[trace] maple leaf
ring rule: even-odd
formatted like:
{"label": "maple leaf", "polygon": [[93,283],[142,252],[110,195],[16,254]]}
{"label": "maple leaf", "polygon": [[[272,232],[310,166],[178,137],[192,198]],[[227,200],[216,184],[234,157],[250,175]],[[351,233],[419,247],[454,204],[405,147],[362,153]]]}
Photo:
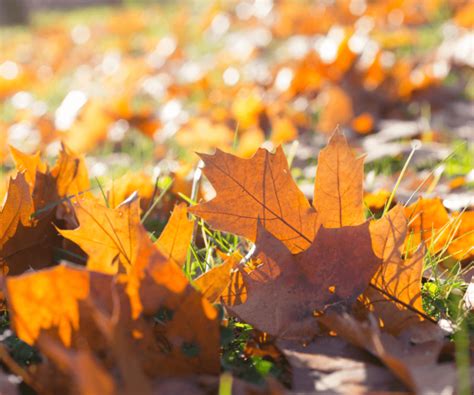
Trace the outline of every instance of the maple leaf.
{"label": "maple leaf", "polygon": [[[317,217],[309,210],[311,221],[321,222],[324,227],[319,229],[309,249],[318,250],[314,245],[330,229],[343,229],[335,239],[343,234],[340,248],[335,243],[329,248],[319,246],[319,251],[343,251],[348,255],[340,254],[339,261],[329,258],[328,269],[324,272],[322,263],[326,258],[322,255],[316,258],[301,253],[294,257],[291,253],[298,252],[286,238],[274,231],[278,218],[273,221],[262,221],[260,233],[269,235],[256,241],[263,262],[262,266],[248,273],[241,268],[239,276],[233,274],[223,298],[236,314],[265,331],[282,336],[281,330],[288,331],[285,336],[304,327],[304,321],[310,326],[315,323],[310,318],[313,312],[332,302],[327,291],[329,287],[341,290],[334,278],[344,279],[346,275],[340,263],[354,256],[356,252],[347,250],[348,246],[361,244],[366,258],[351,259],[351,271],[364,270],[364,265],[374,261],[372,275],[383,261],[384,269],[372,282],[371,298],[379,300],[381,294],[387,311],[394,307],[390,305],[395,301],[400,311],[409,306],[411,311],[423,315],[421,304],[421,271],[419,261],[414,261],[410,272],[398,269],[403,262],[400,257],[407,226],[402,207],[397,206],[381,220],[368,224],[365,236],[355,231],[364,221],[363,198],[363,159],[356,159],[342,134],[336,130],[325,149],[321,151],[315,185],[314,207],[317,211]],[[277,173],[276,157],[280,151],[273,156],[261,150],[251,159],[247,161],[219,152],[213,157],[205,156],[205,161],[211,170],[209,178],[217,190],[217,197],[209,202],[190,209],[220,229],[230,230],[241,225],[242,221],[230,224],[224,223],[226,210],[235,210],[239,203],[225,201],[223,195],[231,199],[246,190],[240,186],[236,187],[234,174],[241,176],[250,171],[250,163],[263,174],[263,181],[268,173]],[[257,173],[257,184],[244,179],[242,185],[250,185],[258,194],[274,196],[277,202],[281,194],[288,198],[288,191],[282,192],[268,184],[262,184],[261,175]],[[353,288],[348,287],[357,297],[371,281],[362,275],[360,283],[354,284]],[[258,154],[275,158],[271,166],[259,167]],[[301,273],[306,261],[313,262],[315,270],[305,278]],[[257,317],[255,311],[266,311],[260,306],[265,300],[270,312],[267,322],[263,316]],[[231,172],[229,184],[221,182],[218,177],[225,173],[222,168]],[[254,205],[246,204],[243,210],[265,210],[265,206]],[[246,230],[252,231],[255,221],[250,212],[244,217],[253,218]],[[279,290],[296,293],[292,296],[278,297]],[[297,292],[293,290],[297,288],[297,278],[301,279],[301,289]],[[258,246],[259,242],[267,243],[273,247]],[[298,215],[299,223],[305,223],[305,218]],[[296,330],[285,322],[293,322]],[[303,303],[309,294],[310,302]],[[249,235],[240,228],[240,234]],[[251,316],[241,315],[242,310]],[[302,315],[299,320],[293,315]],[[344,301],[349,302],[354,295]],[[278,165],[284,166],[281,159]],[[330,245],[326,237],[324,242]],[[242,297],[247,300],[243,304]],[[398,323],[402,321],[401,314]]]}
{"label": "maple leaf", "polygon": [[18,150],[12,146],[10,146],[10,151],[13,159],[15,163],[16,168],[18,172],[25,172],[25,177],[32,189],[35,184],[36,176],[37,171],[44,173],[46,172],[46,166],[41,160],[40,151],[33,155],[29,155],[22,152]]}
{"label": "maple leaf", "polygon": [[[451,389],[456,381],[456,367],[454,363],[437,363],[440,352],[443,346],[442,341],[434,340],[415,344],[382,332],[380,330],[374,319],[363,322],[358,320],[346,313],[340,313],[333,311],[328,311],[318,318],[319,322],[336,332],[341,337],[353,344],[366,350],[375,356],[390,369],[393,374],[411,390],[416,393],[440,393],[447,388]],[[470,368],[470,374],[474,373],[474,368]]]}
{"label": "maple leaf", "polygon": [[316,212],[311,206],[292,178],[283,151],[280,146],[273,155],[264,149],[259,149],[251,159],[242,159],[230,154],[217,150],[214,155],[201,154],[202,159],[206,165],[204,173],[217,191],[217,196],[210,201],[190,208],[190,212],[203,218],[214,228],[241,235],[255,242],[257,234],[257,224],[259,220],[263,223],[264,227],[287,246],[293,252],[299,252],[305,250],[310,244],[318,227]]}
{"label": "maple leaf", "polygon": [[171,347],[168,353],[163,354],[160,350],[163,346],[149,339],[149,346],[144,345],[142,351],[146,360],[147,370],[154,372],[159,371],[163,374],[174,375],[178,372],[202,372],[214,374],[219,371],[219,348],[220,340],[218,315],[216,310],[189,282],[179,266],[173,261],[165,257],[149,239],[145,232],[141,230],[136,264],[132,266],[130,273],[121,280],[125,282],[125,288],[131,304],[132,317],[159,317],[161,331],[165,333],[167,338],[167,348]]}
{"label": "maple leaf", "polygon": [[364,222],[365,218],[364,214],[363,199],[363,158],[356,159],[350,148],[344,135],[338,130],[332,135],[326,148],[322,149],[319,155],[318,164],[314,188],[313,206],[317,210],[320,221],[325,227],[329,228],[358,225]]}
{"label": "maple leaf", "polygon": [[214,267],[210,270],[198,277],[194,282],[197,287],[206,299],[207,299],[212,303],[216,302],[228,286],[228,285],[231,280],[230,272],[240,262],[240,254],[228,256],[222,264]]}
{"label": "maple leaf", "polygon": [[134,195],[115,209],[108,208],[92,199],[82,199],[72,203],[79,222],[79,227],[73,230],[57,230],[61,235],[77,244],[88,254],[87,267],[91,270],[99,271],[104,273],[115,274],[121,269],[128,271],[135,260],[138,236],[137,229],[140,223],[139,210],[139,199]]}
{"label": "maple leaf", "polygon": [[[66,227],[74,226],[75,222],[73,213],[64,201],[73,194],[81,193],[89,188],[89,183],[85,173],[85,166],[82,160],[74,155],[64,146],[54,170],[54,174],[47,169],[43,172],[44,166],[40,161],[38,155],[27,155],[13,149],[11,150],[20,169],[23,169],[25,181],[29,180],[28,189],[29,199],[33,201],[28,221],[21,221],[5,242],[0,252],[0,258],[3,265],[8,268],[10,274],[19,274],[31,268],[36,269],[52,265],[55,259],[55,255],[62,249],[62,237],[58,235],[55,226]],[[14,189],[11,193],[7,194],[5,208],[17,206],[20,201]],[[63,172],[72,172],[67,175]]]}
{"label": "maple leaf", "polygon": [[404,387],[388,370],[376,362],[373,357],[363,350],[350,344],[341,338],[333,336],[318,336],[310,344],[302,344],[292,341],[279,340],[277,344],[291,365],[292,371],[292,391],[298,393],[342,393],[346,394],[389,393],[388,391],[403,391]]}
{"label": "maple leaf", "polygon": [[183,266],[186,260],[188,250],[192,239],[194,227],[194,221],[188,219],[187,214],[187,206],[182,202],[181,204],[176,205],[164,229],[156,242],[156,245],[162,254],[173,261],[179,266]]}
{"label": "maple leaf", "polygon": [[423,242],[435,253],[440,251],[445,245],[449,237],[450,230],[448,226],[449,220],[448,214],[440,199],[426,199],[420,198],[418,201],[405,208],[405,215],[410,221],[409,229],[413,235],[407,239],[406,245],[412,248],[407,248],[408,251],[415,249]]}
{"label": "maple leaf", "polygon": [[[314,313],[323,310],[329,305],[337,303],[352,303],[365,289],[382,262],[383,256],[377,243],[379,235],[385,231],[386,217],[372,223],[367,222],[358,226],[338,228],[320,228],[311,246],[304,252],[294,255],[277,239],[261,226],[256,241],[257,249],[256,258],[261,260],[262,264],[248,273],[241,270],[247,293],[246,303],[228,306],[229,310],[240,318],[263,331],[280,338],[291,338],[300,339],[309,338],[316,333],[317,329]],[[358,273],[353,277],[351,273]]]}
{"label": "maple leaf", "polygon": [[[28,344],[34,344],[42,331],[51,331],[65,346],[70,346],[73,341],[74,333],[78,331],[80,325],[79,301],[85,301],[93,292],[98,291],[102,288],[102,292],[107,292],[107,279],[103,275],[63,265],[59,265],[52,268],[19,276],[12,276],[7,278],[5,288],[9,308],[12,327],[20,338]],[[90,282],[97,282],[97,286],[92,286]]]}
{"label": "maple leaf", "polygon": [[77,195],[90,189],[90,183],[86,165],[83,159],[75,155],[67,146],[63,144],[57,160],[54,167],[51,170],[51,176],[55,179],[57,192],[60,197],[63,197],[71,195]]}
{"label": "maple leaf", "polygon": [[34,212],[33,202],[26,179],[24,174],[20,173],[14,178],[10,179],[5,203],[0,213],[0,222],[1,226],[0,231],[0,249],[2,249],[8,239],[10,239],[15,233],[19,223],[27,226],[30,221],[30,217]]}
{"label": "maple leaf", "polygon": [[38,343],[38,347],[42,352],[46,356],[56,364],[62,366],[72,378],[73,386],[77,388],[79,393],[94,395],[113,395],[117,393],[116,385],[112,377],[94,356],[90,351],[84,350],[75,351],[68,349],[49,337],[43,336]]}
{"label": "maple leaf", "polygon": [[383,257],[383,263],[371,281],[371,285],[360,298],[366,311],[371,311],[381,322],[385,330],[397,334],[408,326],[418,322],[426,317],[422,304],[421,290],[422,286],[423,260],[425,253],[424,247],[420,249],[408,259],[402,259],[408,223],[402,206],[397,205],[386,215],[384,223],[375,245],[379,247],[378,254]]}
{"label": "maple leaf", "polygon": [[[49,202],[58,200],[54,187],[47,176],[42,173],[37,173],[35,184],[32,195],[27,184],[24,188],[24,200],[27,192],[29,196],[27,201],[32,202],[31,208],[26,209],[30,213],[28,221],[19,221],[14,229],[14,233],[5,241],[0,252],[0,258],[3,266],[8,269],[8,273],[13,275],[21,273],[32,268],[40,268],[48,266],[53,263],[53,259],[54,249],[61,247],[61,240],[57,235],[52,223],[56,221],[56,207]],[[17,197],[15,193],[7,195],[5,207],[9,207],[11,201],[16,201]],[[18,207],[26,218],[25,203],[22,203],[23,208]],[[43,209],[36,209],[41,206]],[[18,204],[22,201],[18,199]]]}
{"label": "maple leaf", "polygon": [[[201,372],[215,375],[219,370],[219,317],[215,308],[194,289],[176,264],[162,255],[153,244],[143,229],[139,239],[139,259],[129,274],[114,276],[90,271],[85,268],[76,268],[63,265],[32,273],[7,278],[5,289],[8,300],[12,325],[18,336],[30,344],[35,344],[47,335],[59,341],[66,347],[77,349],[85,339],[91,350],[102,358],[111,354],[104,339],[113,343],[109,344],[113,351],[124,342],[132,342],[132,352],[136,354],[143,371],[150,376],[169,376]],[[109,330],[107,322],[113,319],[117,321]],[[34,312],[35,318],[30,320],[26,317]],[[118,340],[117,336],[124,336],[123,340]]]}
{"label": "maple leaf", "polygon": [[464,211],[453,218],[453,225],[457,230],[448,247],[448,252],[456,259],[465,261],[474,258],[474,211]]}
{"label": "maple leaf", "polygon": [[[146,233],[140,223],[140,218],[139,214],[140,208],[139,200],[136,194],[131,196],[115,209],[109,208],[92,199],[82,199],[72,203],[79,222],[79,227],[72,230],[57,230],[62,236],[80,246],[88,255],[87,265],[89,269],[111,274],[115,274],[122,270],[129,272],[131,267],[135,264],[138,256],[139,238],[144,237],[141,233]],[[187,219],[186,205],[182,204],[176,206],[162,234],[155,244],[164,257],[173,261],[177,266],[182,266],[186,258],[187,250],[191,241],[193,226],[193,222]]]}

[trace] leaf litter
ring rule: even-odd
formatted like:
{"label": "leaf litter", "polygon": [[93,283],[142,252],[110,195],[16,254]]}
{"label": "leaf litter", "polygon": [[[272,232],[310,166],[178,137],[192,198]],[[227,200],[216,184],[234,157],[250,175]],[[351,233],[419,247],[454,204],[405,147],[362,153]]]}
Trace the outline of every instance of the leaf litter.
{"label": "leaf litter", "polygon": [[[153,25],[166,9],[159,7],[118,9],[97,21],[76,25],[60,18],[53,28],[34,22],[27,33],[5,30],[8,44],[3,46],[0,67],[0,153],[1,175],[0,248],[2,316],[0,392],[5,393],[125,394],[180,393],[204,394],[365,393],[470,393],[474,357],[472,345],[472,262],[473,252],[471,128],[472,64],[468,49],[473,11],[470,3],[426,1],[418,2],[342,2],[320,5],[293,1],[222,4],[169,13],[161,20],[167,35],[157,38]],[[191,151],[200,151],[206,179],[200,182],[200,166]],[[451,151],[446,144],[455,139],[468,140]],[[70,73],[71,91],[64,92],[63,76]],[[143,158],[153,158],[152,164],[143,166]]]}
{"label": "leaf litter", "polygon": [[[24,228],[37,226],[42,217],[34,215],[36,197],[41,195],[51,221],[47,224],[61,246],[83,253],[84,262],[56,264],[51,258],[45,267],[28,268],[4,256],[4,293],[13,332],[47,358],[19,370],[24,380],[40,393],[67,393],[72,388],[80,393],[154,393],[161,387],[170,392],[180,387],[213,392],[219,384],[221,331],[235,318],[262,332],[291,365],[293,390],[356,392],[379,391],[406,391],[429,393],[455,390],[457,372],[446,334],[423,309],[422,299],[424,236],[405,214],[411,209],[396,205],[379,219],[365,219],[363,208],[363,172],[361,160],[354,157],[344,136],[337,130],[319,157],[312,206],[301,193],[291,177],[281,148],[274,153],[261,149],[251,159],[241,159],[223,152],[204,156],[204,173],[217,191],[215,198],[187,209],[184,203],[176,206],[160,237],[154,243],[141,223],[139,197],[133,196],[114,208],[107,207],[89,192],[80,179],[60,177],[62,167],[74,163],[73,154],[65,147],[54,172],[40,165],[39,157],[23,155],[16,178],[11,178],[9,191],[1,214],[8,226],[1,230],[3,243],[22,240]],[[182,273],[196,226],[187,211],[208,221],[211,227],[231,231],[255,243],[256,249],[251,257],[219,254],[223,262],[191,281]],[[54,246],[41,243],[28,246],[35,258]],[[288,390],[269,383],[257,391],[280,394]],[[53,194],[46,195],[41,179],[49,179]],[[405,247],[409,238],[419,248],[411,253]],[[256,348],[264,357],[268,351],[260,339]],[[241,386],[245,393],[253,391],[250,384]],[[15,367],[11,361],[2,359],[12,371]],[[469,289],[463,307],[469,309]]]}

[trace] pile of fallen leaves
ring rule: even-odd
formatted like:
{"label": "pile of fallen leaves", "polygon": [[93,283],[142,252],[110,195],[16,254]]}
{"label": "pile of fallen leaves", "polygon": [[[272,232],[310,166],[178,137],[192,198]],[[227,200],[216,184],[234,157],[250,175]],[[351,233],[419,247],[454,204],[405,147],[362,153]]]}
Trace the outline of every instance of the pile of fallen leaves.
{"label": "pile of fallen leaves", "polygon": [[[281,147],[273,153],[261,148],[248,160],[218,150],[214,155],[202,155],[205,175],[218,193],[212,200],[187,208],[184,203],[176,205],[159,238],[149,234],[143,224],[143,212],[136,192],[118,204],[111,204],[112,191],[103,191],[101,196],[92,195],[84,161],[64,146],[52,168],[42,161],[39,154],[30,155],[11,149],[17,172],[10,180],[0,219],[0,260],[3,273],[3,296],[12,330],[20,340],[34,348],[36,355],[25,365],[14,358],[4,343],[0,349],[0,359],[10,375],[1,379],[2,393],[14,394],[19,391],[13,383],[21,381],[39,394],[205,394],[209,393],[282,394],[289,392],[354,393],[381,392],[450,393],[466,391],[474,369],[468,365],[456,368],[454,346],[447,337],[458,331],[457,323],[444,319],[438,322],[424,311],[422,301],[425,243],[434,233],[428,201],[420,201],[409,207],[396,205],[378,218],[366,218],[363,200],[363,159],[355,157],[342,134],[337,131],[319,155],[312,203],[298,190]],[[244,352],[262,355],[288,370],[288,380],[267,379],[262,387],[251,384],[221,370],[222,334],[233,322],[249,323],[255,331]],[[197,231],[203,220],[215,229],[241,236],[240,250],[228,255],[219,252],[220,260],[211,268],[203,267],[193,275],[183,270],[192,244],[204,243]],[[472,258],[472,222],[463,219],[442,224],[454,235],[444,243],[466,261]],[[471,283],[462,300],[461,313],[470,315],[474,303]],[[465,351],[472,356],[472,347]]]}

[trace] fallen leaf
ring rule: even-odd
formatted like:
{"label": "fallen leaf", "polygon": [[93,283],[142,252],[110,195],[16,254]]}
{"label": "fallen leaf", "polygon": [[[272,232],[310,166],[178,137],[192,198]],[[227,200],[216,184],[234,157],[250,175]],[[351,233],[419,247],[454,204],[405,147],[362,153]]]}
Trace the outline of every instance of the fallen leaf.
{"label": "fallen leaf", "polygon": [[449,238],[450,229],[448,225],[449,221],[449,216],[440,199],[426,199],[420,198],[418,201],[405,208],[405,214],[409,221],[409,230],[413,234],[407,240],[407,246],[406,250],[411,251],[417,248],[423,241],[429,250],[435,253],[440,251],[446,244]]}
{"label": "fallen leaf", "polygon": [[[96,287],[91,285],[92,280],[103,286],[108,282],[103,275],[63,265],[59,265],[52,268],[15,277],[7,277],[5,287],[12,326],[18,336],[28,344],[33,345],[39,337],[42,331],[47,331],[60,340],[66,347],[72,344],[74,335],[80,328],[79,302],[87,299]],[[101,291],[106,291],[107,287]]]}
{"label": "fallen leaf", "polygon": [[0,213],[0,221],[1,225],[0,234],[0,246],[2,249],[8,239],[14,236],[19,223],[23,224],[26,227],[29,223],[31,218],[30,218],[34,211],[33,201],[25,175],[20,173],[14,178],[10,179],[7,193],[4,204]]}
{"label": "fallen leaf", "polygon": [[112,274],[118,273],[121,269],[128,272],[136,257],[137,241],[138,236],[137,229],[140,222],[139,211],[139,199],[133,197],[115,209],[104,206],[92,199],[82,199],[72,203],[79,222],[79,227],[73,230],[57,229],[61,235],[77,244],[88,254],[87,267],[91,270]]}
{"label": "fallen leaf", "polygon": [[381,333],[376,323],[372,320],[365,322],[358,321],[346,313],[328,312],[322,316],[318,320],[341,337],[353,344],[366,350],[381,360],[392,372],[396,376],[412,391],[423,394],[440,393],[454,394],[457,382],[455,365],[449,362],[443,363],[436,363],[442,347],[442,343],[438,341],[433,341],[417,344],[405,342],[385,333]]}
{"label": "fallen leaf", "polygon": [[51,170],[51,174],[55,179],[57,192],[60,197],[64,197],[74,195],[74,196],[89,190],[90,186],[89,178],[86,165],[83,159],[77,156],[66,146],[62,144],[62,149],[60,152],[59,157],[55,165]]}
{"label": "fallen leaf", "polygon": [[36,172],[38,171],[44,173],[46,172],[46,166],[41,160],[40,151],[33,155],[29,155],[22,152],[18,150],[12,146],[10,146],[10,151],[14,160],[16,168],[18,172],[25,172],[25,178],[33,190],[36,178]]}
{"label": "fallen leaf", "polygon": [[186,204],[182,203],[175,206],[166,226],[156,242],[156,245],[159,251],[166,257],[174,262],[179,266],[182,267],[186,261],[188,249],[192,239],[194,227],[194,221],[188,219],[187,209]]}
{"label": "fallen leaf", "polygon": [[190,212],[203,218],[214,228],[243,236],[254,241],[257,234],[257,224],[260,219],[265,228],[286,245],[293,252],[301,251],[307,248],[311,242],[318,227],[317,215],[303,194],[298,188],[291,176],[286,159],[280,146],[273,155],[264,149],[259,149],[251,159],[242,159],[218,150],[214,155],[200,155],[206,165],[204,173],[217,191],[217,196],[210,201],[190,208]]}
{"label": "fallen leaf", "polygon": [[315,392],[328,393],[349,393],[353,394],[372,393],[390,393],[395,390],[397,394],[405,393],[404,388],[390,371],[375,363],[373,359],[367,353],[348,343],[339,337],[325,336],[327,337],[318,337],[307,346],[293,341],[279,341],[278,346],[283,352],[292,367],[292,391],[299,393],[311,393]]}
{"label": "fallen leaf", "polygon": [[[76,223],[73,212],[66,199],[85,191],[90,187],[84,161],[74,155],[64,146],[59,158],[51,173],[47,168],[44,173],[40,171],[43,167],[37,155],[28,155],[15,151],[16,159],[21,168],[25,167],[25,171],[29,174],[29,180],[34,180],[34,185],[30,183],[30,197],[33,202],[33,208],[28,222],[21,222],[9,239],[4,245],[0,253],[3,264],[9,267],[9,274],[19,274],[30,269],[37,269],[49,266],[55,263],[63,250],[63,240],[56,230],[55,226],[66,228],[74,227]],[[34,178],[30,172],[36,170]]]}
{"label": "fallen leaf", "polygon": [[318,165],[315,182],[313,204],[323,225],[330,228],[359,225],[365,221],[363,205],[363,180],[364,176],[363,165],[363,158],[356,159],[350,148],[344,135],[337,129],[330,139],[328,144],[320,153],[318,159]]}
{"label": "fallen leaf", "polygon": [[214,267],[197,278],[194,282],[196,286],[205,298],[212,303],[216,303],[231,281],[231,270],[240,262],[237,256],[232,255],[227,257],[223,263]]}
{"label": "fallen leaf", "polygon": [[379,321],[380,325],[387,331],[397,334],[407,327],[424,319],[425,312],[422,306],[421,290],[422,284],[424,250],[422,247],[408,259],[402,259],[403,251],[403,245],[407,231],[407,220],[404,214],[404,210],[401,206],[397,205],[386,215],[379,229],[379,234],[373,236],[378,239],[376,245],[383,247],[377,251],[383,258],[383,262],[380,268],[371,280],[372,287],[368,288],[360,298],[366,310],[372,312]]}
{"label": "fallen leaf", "polygon": [[[5,240],[0,251],[0,255],[3,266],[8,269],[10,275],[20,274],[33,268],[37,269],[52,265],[54,261],[54,256],[56,249],[61,247],[61,240],[58,236],[53,224],[57,220],[56,215],[58,198],[54,186],[54,180],[42,173],[37,173],[34,190],[32,196],[25,181],[23,192],[29,196],[19,197],[14,193],[9,197],[13,199],[19,198],[16,204],[20,204],[19,214],[26,216],[25,208],[29,213],[28,221],[17,221],[17,226],[9,228],[14,231],[9,238]],[[33,205],[26,209],[25,204],[29,206],[32,200]],[[10,226],[16,223],[13,217]],[[7,202],[5,207],[7,207],[9,199],[7,194]],[[22,199],[27,199],[27,203]]]}
{"label": "fallen leaf", "polygon": [[474,211],[465,211],[452,217],[452,227],[456,229],[456,233],[451,240],[448,247],[448,253],[458,260],[468,261],[474,257]]}
{"label": "fallen leaf", "polygon": [[[257,248],[256,257],[261,260],[262,264],[248,273],[240,269],[247,292],[247,300],[241,304],[227,307],[230,311],[241,319],[253,325],[258,329],[280,338],[295,339],[309,339],[318,331],[314,313],[323,310],[332,304],[351,303],[364,291],[371,279],[382,263],[382,256],[378,256],[372,245],[377,242],[370,234],[376,234],[384,223],[383,219],[373,224],[365,223],[359,226],[328,229],[321,227],[310,247],[302,253],[293,256],[284,244],[261,226],[256,241]],[[349,275],[358,272],[357,277]]]}

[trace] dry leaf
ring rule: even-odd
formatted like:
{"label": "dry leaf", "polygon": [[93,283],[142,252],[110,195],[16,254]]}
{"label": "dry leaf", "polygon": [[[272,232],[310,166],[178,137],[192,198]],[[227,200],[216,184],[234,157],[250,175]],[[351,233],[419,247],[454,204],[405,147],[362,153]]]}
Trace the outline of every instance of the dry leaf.
{"label": "dry leaf", "polygon": [[40,151],[33,155],[29,155],[22,152],[18,150],[12,146],[10,146],[10,151],[14,160],[16,168],[18,172],[25,172],[25,177],[32,189],[34,187],[36,178],[36,172],[38,171],[44,173],[46,172],[46,166],[41,160]]}
{"label": "dry leaf", "polygon": [[412,234],[407,240],[408,251],[416,249],[423,241],[429,249],[434,252],[439,252],[446,244],[449,237],[450,229],[448,225],[449,221],[449,216],[440,199],[426,199],[420,198],[418,201],[405,208],[405,214],[409,221],[409,229]]}
{"label": "dry leaf", "polygon": [[329,312],[318,319],[323,324],[351,343],[366,350],[381,360],[392,372],[396,376],[412,391],[423,394],[440,393],[454,394],[457,382],[454,363],[436,363],[443,344],[438,341],[433,341],[417,344],[405,342],[385,333],[381,333],[373,320],[366,322],[358,321],[346,313],[340,313]]}
{"label": "dry leaf", "polygon": [[453,224],[452,227],[456,228],[456,232],[451,241],[448,247],[448,253],[458,260],[468,261],[474,257],[474,211],[464,211],[452,219]]}
{"label": "dry leaf", "polygon": [[79,228],[72,230],[57,230],[61,235],[77,244],[88,254],[87,267],[91,270],[112,274],[117,273],[121,270],[129,271],[136,258],[137,242],[137,228],[140,222],[139,211],[139,200],[135,197],[125,202],[114,210],[104,206],[92,199],[86,199],[78,200],[73,204],[75,212],[79,222]]}
{"label": "dry leaf", "polygon": [[280,146],[274,155],[263,149],[259,149],[251,159],[242,159],[218,150],[215,155],[200,155],[206,165],[204,173],[217,191],[217,195],[213,200],[191,208],[190,212],[203,218],[214,228],[234,233],[255,240],[257,232],[257,221],[261,221],[266,229],[285,244],[293,253],[306,249],[313,239],[318,226],[316,213],[303,194],[296,185],[291,176],[286,159]]}
{"label": "dry leaf", "polygon": [[182,267],[186,260],[187,254],[192,238],[194,227],[194,222],[188,219],[186,204],[182,203],[175,206],[166,226],[156,242],[156,245],[159,251],[166,257],[174,262],[179,266]]}
{"label": "dry leaf", "polygon": [[404,388],[388,370],[374,363],[373,358],[363,351],[351,345],[339,337],[318,337],[307,346],[293,341],[279,341],[278,344],[289,361],[292,368],[292,391],[299,393],[314,393],[312,392],[357,394],[368,393],[391,393],[395,390],[397,394],[405,393]]}
{"label": "dry leaf", "polygon": [[[4,204],[0,213],[0,221],[1,225],[0,234],[0,246],[2,249],[8,239],[14,236],[15,233],[19,224],[27,226],[29,223],[34,210],[33,205],[33,201],[25,175],[20,172],[14,179],[10,179],[9,183],[8,190]],[[4,259],[2,253],[2,260]]]}
{"label": "dry leaf", "polygon": [[344,135],[338,129],[331,137],[327,146],[320,152],[318,160],[318,165],[315,182],[313,204],[318,213],[319,219],[324,226],[330,228],[359,225],[365,221],[363,206],[363,158],[356,159],[350,148]]}
{"label": "dry leaf", "polygon": [[214,267],[197,278],[194,283],[206,299],[213,303],[217,301],[229,284],[231,280],[231,271],[239,262],[239,256],[231,255],[225,259],[225,261],[220,265]]}
{"label": "dry leaf", "polygon": [[[373,235],[378,235],[384,228],[385,218],[373,224],[365,223],[359,226],[328,229],[321,227],[310,247],[302,253],[294,255],[277,239],[261,226],[256,240],[257,250],[256,257],[262,261],[261,265],[249,273],[241,270],[247,293],[247,300],[243,304],[227,306],[231,312],[260,330],[280,338],[305,339],[310,338],[316,333],[317,329],[314,313],[323,310],[330,305],[344,303],[351,304],[366,288],[370,280],[383,262],[377,246],[372,246],[378,241]],[[357,278],[350,274],[358,272]]]}
{"label": "dry leaf", "polygon": [[[7,277],[5,288],[11,317],[12,327],[20,338],[29,344],[34,344],[40,335],[42,331],[47,331],[59,339],[64,345],[68,346],[72,345],[74,335],[80,328],[79,301],[85,301],[95,291],[107,284],[107,278],[98,273],[88,272],[82,269],[61,265],[38,272],[29,273],[16,277]],[[107,287],[101,291],[107,293]],[[97,285],[91,285],[94,281]]]}

